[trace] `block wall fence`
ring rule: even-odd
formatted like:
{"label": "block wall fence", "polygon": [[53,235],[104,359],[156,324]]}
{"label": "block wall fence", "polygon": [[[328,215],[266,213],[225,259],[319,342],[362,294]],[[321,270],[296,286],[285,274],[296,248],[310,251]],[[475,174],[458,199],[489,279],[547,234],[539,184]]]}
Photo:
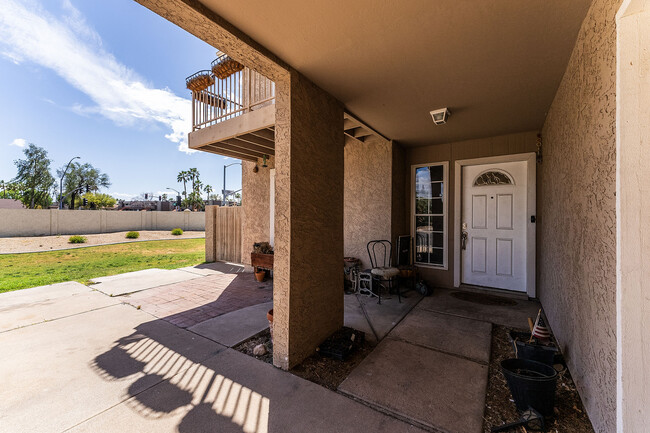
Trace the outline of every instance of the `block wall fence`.
{"label": "block wall fence", "polygon": [[139,211],[76,210],[0,209],[0,237],[46,236],[51,235],[93,234],[125,231],[156,230],[171,230],[176,227],[184,230],[199,231],[205,230],[205,212],[173,212]]}

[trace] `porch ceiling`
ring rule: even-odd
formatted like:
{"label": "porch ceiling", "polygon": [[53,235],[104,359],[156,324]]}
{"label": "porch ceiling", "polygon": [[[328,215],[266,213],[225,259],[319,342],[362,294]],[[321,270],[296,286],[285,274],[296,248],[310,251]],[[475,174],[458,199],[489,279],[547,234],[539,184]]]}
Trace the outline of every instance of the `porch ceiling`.
{"label": "porch ceiling", "polygon": [[[592,0],[501,0],[485,1],[453,0],[376,1],[372,0],[312,2],[293,0],[230,2],[219,0],[200,0],[208,7],[273,52],[345,104],[349,110],[379,132],[408,146],[449,142],[541,128],[546,114],[564,72],[581,24]],[[428,111],[447,106],[453,114],[445,126],[434,126]]]}

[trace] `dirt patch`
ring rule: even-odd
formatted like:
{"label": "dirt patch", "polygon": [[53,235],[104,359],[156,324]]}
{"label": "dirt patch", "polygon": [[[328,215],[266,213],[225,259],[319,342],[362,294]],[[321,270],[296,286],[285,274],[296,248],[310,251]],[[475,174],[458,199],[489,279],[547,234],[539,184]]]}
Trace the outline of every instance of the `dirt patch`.
{"label": "dirt patch", "polygon": [[[272,350],[272,346],[269,329],[268,328],[233,347],[234,349],[243,353],[250,356],[254,357],[267,363],[272,364],[273,359]],[[262,344],[266,346],[268,353],[262,356],[256,356],[253,354],[253,350],[258,344]]]}
{"label": "dirt patch", "polygon": [[[484,433],[489,433],[493,427],[518,420],[519,416],[504,377],[501,371],[500,362],[505,359],[514,357],[514,351],[508,334],[511,329],[506,327],[493,325],[491,354],[483,429]],[[584,409],[575,385],[572,380],[568,368],[558,376],[555,406],[555,419],[547,421],[547,432],[552,433],[562,433],[566,432],[579,433],[593,433],[594,431]],[[511,432],[524,432],[522,428]]]}
{"label": "dirt patch", "polygon": [[71,244],[68,242],[70,235],[48,236],[20,237],[0,238],[0,254],[24,253],[49,251],[78,248],[119,243],[130,243],[154,240],[162,240],[200,238],[205,238],[205,231],[186,231],[180,236],[175,236],[171,235],[171,231],[160,231],[142,230],[138,239],[130,239],[126,238],[126,231],[120,232],[97,234],[83,234],[88,240],[82,244]]}
{"label": "dirt patch", "polygon": [[[331,358],[323,356],[317,353],[307,358],[299,365],[293,368],[290,372],[300,377],[332,390],[336,390],[343,381],[360,362],[368,356],[375,346],[365,340],[345,361],[341,361]],[[234,349],[268,363],[272,365],[272,344],[270,340],[270,334],[268,328],[245,341],[233,347]],[[264,344],[269,351],[266,355],[260,356],[253,355],[253,348],[260,344]]]}

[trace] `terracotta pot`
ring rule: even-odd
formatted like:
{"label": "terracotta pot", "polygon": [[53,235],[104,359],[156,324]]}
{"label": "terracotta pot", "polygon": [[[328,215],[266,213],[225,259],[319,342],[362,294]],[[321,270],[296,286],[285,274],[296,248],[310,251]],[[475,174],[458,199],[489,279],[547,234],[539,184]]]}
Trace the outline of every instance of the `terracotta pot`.
{"label": "terracotta pot", "polygon": [[267,313],[267,319],[269,322],[269,327],[270,331],[271,341],[273,341],[273,309],[270,309]]}
{"label": "terracotta pot", "polygon": [[263,282],[265,277],[266,273],[263,269],[262,271],[259,271],[255,272],[255,277],[258,282]]}

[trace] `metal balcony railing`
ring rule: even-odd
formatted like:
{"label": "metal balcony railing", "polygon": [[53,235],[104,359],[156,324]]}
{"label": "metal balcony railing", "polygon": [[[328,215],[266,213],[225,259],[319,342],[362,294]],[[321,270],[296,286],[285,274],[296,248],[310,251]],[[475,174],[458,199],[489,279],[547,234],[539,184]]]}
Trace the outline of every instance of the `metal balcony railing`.
{"label": "metal balcony railing", "polygon": [[[192,89],[191,82],[199,80],[201,90],[192,90],[192,121],[193,131],[213,125],[274,103],[275,97],[275,86],[274,82],[260,74],[248,68],[235,72],[223,79],[219,79],[210,71],[200,71],[187,78],[188,88]],[[216,62],[223,60],[221,56],[213,62],[213,71]],[[207,73],[209,77],[204,77]]]}

